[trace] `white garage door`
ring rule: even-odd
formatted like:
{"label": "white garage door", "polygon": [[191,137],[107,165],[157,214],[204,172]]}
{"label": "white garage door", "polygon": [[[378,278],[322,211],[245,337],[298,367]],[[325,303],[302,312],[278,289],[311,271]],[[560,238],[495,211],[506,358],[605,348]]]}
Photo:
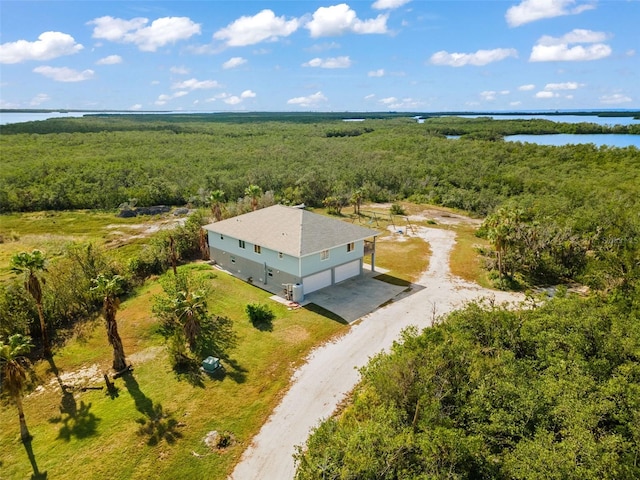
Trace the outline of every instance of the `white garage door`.
{"label": "white garage door", "polygon": [[337,283],[360,274],[360,260],[356,260],[334,268],[334,273],[335,283]]}
{"label": "white garage door", "polygon": [[331,285],[331,270],[327,270],[303,278],[303,292],[305,295],[307,294],[325,287]]}

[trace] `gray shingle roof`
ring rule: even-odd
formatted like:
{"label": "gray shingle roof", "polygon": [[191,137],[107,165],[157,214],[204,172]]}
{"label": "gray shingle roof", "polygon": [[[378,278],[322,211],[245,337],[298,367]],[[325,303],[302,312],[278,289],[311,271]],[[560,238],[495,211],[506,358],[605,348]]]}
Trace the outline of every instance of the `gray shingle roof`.
{"label": "gray shingle roof", "polygon": [[314,213],[302,209],[278,205],[269,207],[204,226],[205,229],[215,233],[246,241],[272,250],[299,257],[319,252],[323,250],[380,235],[378,231]]}

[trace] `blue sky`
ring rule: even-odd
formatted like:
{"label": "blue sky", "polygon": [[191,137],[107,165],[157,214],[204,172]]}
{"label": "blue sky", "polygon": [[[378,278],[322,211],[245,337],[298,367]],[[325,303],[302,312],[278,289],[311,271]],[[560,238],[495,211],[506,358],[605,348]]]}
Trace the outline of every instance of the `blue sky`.
{"label": "blue sky", "polygon": [[0,108],[40,108],[215,111],[475,111],[639,108],[640,99],[640,0],[521,0],[503,1],[413,0],[335,1],[280,0],[262,1],[126,1],[3,1],[0,5]]}

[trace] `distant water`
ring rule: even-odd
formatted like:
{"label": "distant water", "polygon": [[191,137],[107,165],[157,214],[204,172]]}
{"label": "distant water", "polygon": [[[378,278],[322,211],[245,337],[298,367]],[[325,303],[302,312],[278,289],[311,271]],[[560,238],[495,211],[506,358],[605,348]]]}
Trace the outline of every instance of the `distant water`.
{"label": "distant water", "polygon": [[[599,125],[611,126],[618,125],[630,125],[640,123],[640,120],[637,120],[632,117],[601,117],[594,115],[505,115],[476,114],[478,115],[459,115],[460,118],[476,118],[487,117],[496,120],[528,120],[541,119],[561,123],[593,123]],[[424,123],[425,119],[418,117],[418,123]],[[449,116],[458,116],[456,115],[446,115]]]}
{"label": "distant water", "polygon": [[[48,112],[44,113],[40,112],[36,113],[37,112],[0,112],[0,125],[29,122],[32,121],[38,121],[56,118],[75,118],[87,115],[103,114],[106,112],[94,112],[84,111],[82,112]],[[107,113],[120,114],[134,114],[137,112],[109,112]]]}
{"label": "distant water", "polygon": [[529,143],[535,143],[541,145],[559,146],[573,144],[594,144],[598,146],[624,147],[633,146],[640,149],[640,135],[624,134],[551,134],[533,135],[524,134],[520,135],[512,135],[504,137],[506,141]]}
{"label": "distant water", "polygon": [[632,117],[605,117],[586,115],[461,115],[462,118],[469,118],[490,117],[496,120],[524,120],[539,119],[548,120],[559,123],[594,123],[600,125],[612,126],[617,125],[627,125],[636,124],[640,122]]}
{"label": "distant water", "polygon": [[19,123],[34,121],[45,120],[51,118],[61,118],[80,117],[90,112],[73,112],[65,113],[57,112],[37,113],[31,112],[17,113],[11,112],[7,113],[3,111],[0,115],[0,125]]}
{"label": "distant water", "polygon": [[78,112],[71,111],[69,112],[48,112],[44,113],[28,112],[16,113],[18,112],[0,112],[0,125],[38,121],[56,118],[73,118],[82,117],[86,115],[108,115],[112,114],[116,115],[157,114],[169,114],[176,113],[184,114],[193,112],[177,111],[168,111],[157,112],[147,111],[143,112],[133,111],[111,111],[107,112],[101,111],[86,111]]}

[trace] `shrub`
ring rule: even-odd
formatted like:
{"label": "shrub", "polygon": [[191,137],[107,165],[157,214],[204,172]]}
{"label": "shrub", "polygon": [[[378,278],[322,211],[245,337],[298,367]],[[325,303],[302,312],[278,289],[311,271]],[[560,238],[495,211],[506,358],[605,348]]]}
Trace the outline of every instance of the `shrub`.
{"label": "shrub", "polygon": [[251,304],[246,304],[246,311],[250,321],[254,326],[258,328],[271,327],[272,322],[275,317],[275,315],[267,305],[256,303]]}
{"label": "shrub", "polygon": [[394,215],[404,215],[406,214],[404,209],[401,204],[397,203],[393,203],[390,208],[390,213]]}

